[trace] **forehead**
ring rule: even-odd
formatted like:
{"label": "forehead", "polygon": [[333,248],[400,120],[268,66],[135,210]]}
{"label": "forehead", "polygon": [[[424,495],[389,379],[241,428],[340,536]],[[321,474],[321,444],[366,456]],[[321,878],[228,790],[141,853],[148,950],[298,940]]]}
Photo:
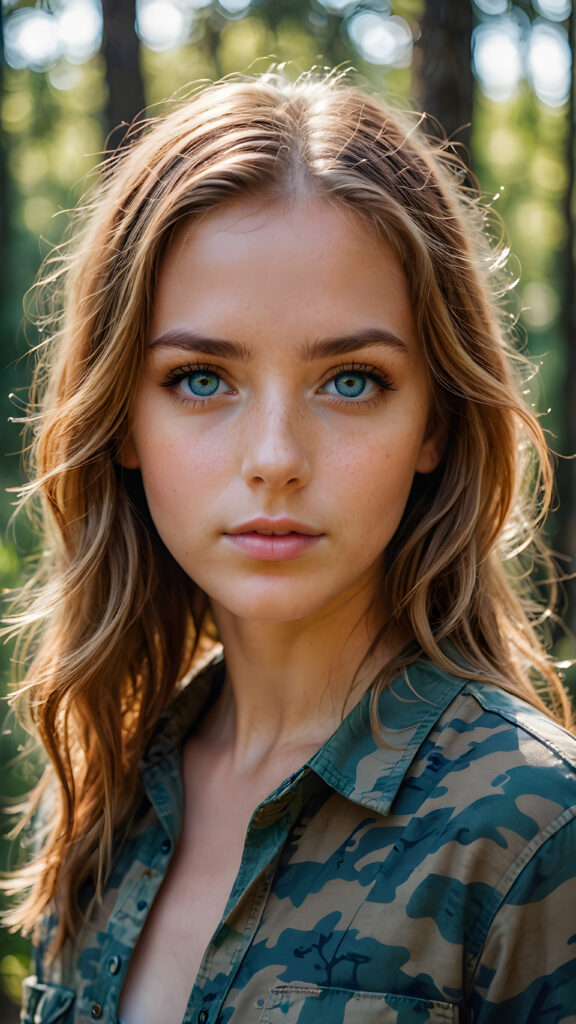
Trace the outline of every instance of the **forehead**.
{"label": "forehead", "polygon": [[306,340],[329,334],[339,334],[375,325],[398,334],[411,346],[418,345],[408,282],[400,261],[391,245],[379,237],[352,211],[325,198],[313,197],[289,203],[248,199],[232,203],[182,227],[170,245],[160,266],[153,310],[152,335],[180,328],[246,336]]}

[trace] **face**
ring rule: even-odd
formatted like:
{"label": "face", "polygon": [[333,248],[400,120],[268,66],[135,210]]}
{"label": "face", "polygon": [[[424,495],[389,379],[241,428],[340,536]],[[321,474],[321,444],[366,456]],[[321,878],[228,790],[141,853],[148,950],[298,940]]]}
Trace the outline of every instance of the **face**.
{"label": "face", "polygon": [[122,461],[128,468],[140,468],[151,514],[162,539],[182,568],[209,596],[216,613],[258,621],[293,621],[321,615],[345,604],[366,606],[377,591],[383,567],[383,553],[401,520],[415,473],[428,473],[436,467],[443,451],[439,431],[430,431],[430,385],[415,326],[406,277],[391,247],[376,239],[355,215],[316,197],[289,207],[243,200],[180,232],[161,265],[143,375],[135,400],[131,433],[124,445]]}

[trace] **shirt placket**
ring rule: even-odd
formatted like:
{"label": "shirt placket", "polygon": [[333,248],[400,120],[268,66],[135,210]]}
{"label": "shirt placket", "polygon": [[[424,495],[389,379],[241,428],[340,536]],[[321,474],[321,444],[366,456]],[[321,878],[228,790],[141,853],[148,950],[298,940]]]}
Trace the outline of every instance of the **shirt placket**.
{"label": "shirt placket", "polygon": [[288,836],[301,810],[311,773],[306,769],[301,769],[255,811],[247,831],[241,864],[221,922],[206,951],[195,982],[182,1024],[217,1024],[224,1019],[227,997],[234,980],[253,941],[269,896],[277,864]]}
{"label": "shirt placket", "polygon": [[156,822],[145,831],[137,846],[137,860],[130,868],[122,883],[106,933],[100,935],[98,940],[101,947],[98,975],[88,986],[80,984],[81,993],[76,1010],[75,1024],[88,1024],[93,1021],[99,1021],[103,1024],[116,1024],[120,993],[130,958],[154,899],[165,876],[176,842],[181,820],[181,786],[176,783],[179,760],[159,742],[144,776],[148,796],[156,813]]}

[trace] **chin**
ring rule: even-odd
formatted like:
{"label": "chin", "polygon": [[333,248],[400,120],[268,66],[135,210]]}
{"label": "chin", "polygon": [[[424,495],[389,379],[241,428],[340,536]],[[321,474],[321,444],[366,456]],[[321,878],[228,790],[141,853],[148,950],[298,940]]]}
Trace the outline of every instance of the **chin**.
{"label": "chin", "polygon": [[305,618],[317,611],[318,608],[301,605],[287,605],[280,602],[276,605],[270,602],[254,602],[254,604],[235,609],[228,610],[238,618],[248,621],[255,621],[266,623],[294,622]]}
{"label": "chin", "polygon": [[228,613],[239,619],[247,621],[256,621],[264,623],[294,622],[307,617],[322,609],[326,602],[321,600],[314,602],[308,593],[303,601],[303,594],[293,595],[283,595],[267,593],[256,595],[248,595],[237,592],[227,600],[225,595],[212,595],[213,599]]}

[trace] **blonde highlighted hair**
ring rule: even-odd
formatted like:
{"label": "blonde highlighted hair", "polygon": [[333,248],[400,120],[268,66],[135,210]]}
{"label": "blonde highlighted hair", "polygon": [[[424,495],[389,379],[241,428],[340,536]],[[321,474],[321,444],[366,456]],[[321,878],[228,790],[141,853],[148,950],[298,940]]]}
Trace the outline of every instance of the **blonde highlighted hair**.
{"label": "blonde highlighted hair", "polygon": [[115,457],[129,427],[160,262],[177,229],[223,204],[254,194],[275,199],[317,194],[354,212],[397,251],[408,278],[419,335],[433,385],[435,415],[447,425],[448,441],[440,468],[416,480],[402,522],[388,550],[381,594],[392,619],[412,641],[383,670],[374,690],[422,655],[448,670],[495,683],[569,723],[569,707],[560,682],[535,632],[535,618],[543,612],[522,590],[526,553],[551,500],[551,471],[542,430],[521,389],[522,362],[512,348],[497,294],[502,261],[482,233],[483,209],[464,182],[464,170],[452,152],[427,140],[416,121],[332,76],[305,76],[293,85],[276,73],[256,79],[228,80],[202,90],[168,114],[153,121],[128,150],[109,161],[83,227],[49,286],[61,285],[60,313],[42,350],[32,401],[35,408],[30,491],[41,503],[48,555],[24,593],[28,602],[18,621],[33,652],[20,694],[50,762],[32,805],[49,786],[53,807],[41,854],[19,877],[28,894],[12,915],[12,923],[29,928],[49,902],[56,899],[60,921],[59,943],[75,931],[81,916],[77,892],[88,881],[100,891],[141,797],[136,766],[159,715],[189,668],[207,628],[207,600],[165,549],[152,524],[137,471],[124,471]]}

